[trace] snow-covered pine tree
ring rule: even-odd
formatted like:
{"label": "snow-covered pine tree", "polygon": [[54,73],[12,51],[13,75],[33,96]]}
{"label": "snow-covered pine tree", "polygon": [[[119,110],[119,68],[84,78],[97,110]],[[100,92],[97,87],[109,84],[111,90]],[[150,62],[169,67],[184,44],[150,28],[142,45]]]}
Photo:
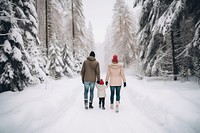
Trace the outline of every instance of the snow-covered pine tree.
{"label": "snow-covered pine tree", "polygon": [[70,47],[69,41],[67,40],[66,39],[62,53],[62,57],[64,65],[63,72],[66,76],[71,77],[78,71],[80,71],[78,66],[75,65],[74,67],[75,62],[74,61],[73,52],[71,48]]}
{"label": "snow-covered pine tree", "polygon": [[[148,67],[147,71],[145,71],[146,74],[150,76],[150,75],[154,76],[168,75],[172,74],[173,70],[172,57],[172,47],[171,36],[171,32],[168,32],[166,35],[166,36],[164,41],[164,36],[161,34],[159,34],[157,33],[152,40],[154,42],[150,42],[152,43],[158,44],[154,46],[159,46],[157,51],[153,51],[150,53],[154,56],[154,60],[151,60],[152,62],[148,64],[147,69]],[[154,47],[154,49],[156,49],[158,48]],[[148,70],[151,69],[151,71]],[[155,52],[157,53],[154,53]]]}
{"label": "snow-covered pine tree", "polygon": [[94,50],[95,41],[94,40],[93,30],[91,22],[90,21],[87,29],[87,41],[86,45],[87,49],[86,47],[87,53],[88,53],[93,50]]}
{"label": "snow-covered pine tree", "polygon": [[60,47],[59,46],[59,42],[56,36],[56,34],[53,34],[52,39],[50,42],[49,49],[49,58],[48,56],[49,60],[48,58],[49,61],[47,66],[50,74],[50,76],[55,77],[53,78],[57,79],[61,78],[63,71],[64,64],[62,58],[62,51]]}
{"label": "snow-covered pine tree", "polygon": [[53,37],[52,33],[53,35],[52,30],[52,0],[46,0],[46,53],[48,58],[49,54],[50,53],[48,53],[50,45],[51,45],[52,35]]}
{"label": "snow-covered pine tree", "polygon": [[191,72],[194,76],[198,78],[198,82],[200,83],[200,57],[199,59],[200,55],[200,21],[199,19],[195,27],[195,34],[193,39],[187,46],[186,53],[187,53],[186,55],[190,57],[191,57],[191,61],[190,66]]}
{"label": "snow-covered pine tree", "polygon": [[[105,48],[104,46],[105,56],[104,61],[105,63],[103,64],[110,64],[111,63],[112,55],[115,54],[113,50],[112,49],[112,45],[113,41],[112,38],[113,40],[112,35],[113,31],[112,33],[112,27],[110,26],[108,26],[106,32],[106,34],[104,44]],[[107,68],[107,66],[104,67]]]}
{"label": "snow-covered pine tree", "polygon": [[[170,40],[164,41],[164,38],[154,26],[156,22],[156,21],[160,16],[166,9],[168,5],[165,2],[161,3],[160,0],[154,0],[156,1],[151,0],[144,2],[144,0],[137,0],[135,6],[140,4],[141,2],[143,7],[141,14],[140,24],[139,35],[139,42],[141,49],[142,47],[140,54],[140,62],[142,62],[142,64],[143,70],[145,74],[150,76],[153,75],[152,73],[158,74],[158,70],[161,68],[166,66],[166,68],[163,68],[161,72],[160,70],[159,73],[168,73],[166,69],[168,66],[169,59],[165,57],[170,57],[169,54],[170,50],[165,49],[172,46],[171,45]],[[170,39],[170,36],[167,37]],[[157,56],[157,54],[159,55],[161,56]],[[160,38],[161,40],[158,39]]]}
{"label": "snow-covered pine tree", "polygon": [[[168,55],[173,51],[169,50],[172,49],[171,44],[171,37],[169,36],[171,31],[173,32],[174,46],[175,50],[175,64],[177,65],[178,75],[183,75],[184,71],[189,71],[185,68],[189,68],[189,66],[184,64],[191,64],[191,58],[186,57],[185,52],[187,48],[187,44],[191,41],[194,35],[194,26],[198,21],[199,9],[200,5],[197,0],[188,1],[190,0],[147,0],[149,1],[141,0],[136,0],[135,6],[139,6],[142,4],[143,8],[142,10],[140,22],[139,37],[139,43],[142,47],[140,59],[143,65],[143,69],[146,75],[157,75],[156,73],[162,74],[163,72],[166,73],[171,74],[173,69],[168,66],[173,63],[166,64],[172,59],[169,59],[173,57]],[[164,37],[159,37],[160,39],[159,43],[155,40],[160,33]],[[154,73],[155,70],[159,72]],[[161,54],[159,53],[163,53],[163,57]]]}
{"label": "snow-covered pine tree", "polygon": [[76,71],[79,73],[82,66],[82,63],[88,55],[87,50],[88,52],[86,45],[87,42],[86,37],[86,33],[85,18],[83,13],[83,9],[82,0],[71,0],[71,9],[72,31],[72,38],[73,56],[75,61],[75,65],[74,66],[80,70]]}
{"label": "snow-covered pine tree", "polygon": [[22,10],[21,11],[19,6],[23,5],[24,4],[20,1],[14,1],[14,4],[12,1],[4,0],[0,0],[0,28],[0,65],[0,71],[1,69],[0,78],[0,83],[1,87],[0,91],[10,91],[8,90],[14,91],[19,90],[19,91],[23,90],[25,86],[29,84],[34,82],[34,78],[31,73],[30,70],[30,64],[27,63],[28,53],[25,48],[24,45],[23,31],[20,26],[20,23],[24,23],[29,20],[27,20]]}
{"label": "snow-covered pine tree", "polygon": [[33,82],[38,83],[44,80],[45,75],[46,77],[44,70],[45,64],[46,64],[42,56],[41,49],[42,48],[38,37],[38,24],[35,1],[33,0],[26,0],[24,1],[18,0],[19,6],[19,8],[15,8],[15,13],[16,11],[18,16],[15,16],[22,19],[26,19],[26,21],[18,21],[18,24],[21,29],[22,33],[22,36],[24,41],[24,45],[25,49],[28,53],[25,53],[27,58],[25,60],[27,64],[31,64],[29,66],[29,68],[35,80],[35,81]]}
{"label": "snow-covered pine tree", "polygon": [[[200,83],[200,58],[199,59],[196,55],[194,58],[193,56],[193,68],[194,66],[193,72],[195,77],[197,77],[199,85]],[[200,50],[194,50],[197,56],[198,55],[200,57]]]}
{"label": "snow-covered pine tree", "polygon": [[85,42],[86,44],[86,39],[85,35],[86,33],[85,18],[83,13],[83,9],[82,0],[71,0],[72,4],[71,8],[72,14],[72,35],[73,41],[72,39],[73,47],[73,55],[77,61],[80,60],[81,63],[84,59],[84,58],[89,54],[85,52],[87,51],[86,48],[87,48]]}
{"label": "snow-covered pine tree", "polygon": [[113,29],[113,44],[112,48],[116,51],[116,54],[118,54],[120,58],[120,60],[124,62],[125,67],[127,67],[135,60],[134,45],[134,36],[133,27],[134,27],[132,18],[128,6],[126,5],[125,4],[124,0],[117,0],[114,6],[113,12],[114,10],[113,17],[113,21],[112,25]]}

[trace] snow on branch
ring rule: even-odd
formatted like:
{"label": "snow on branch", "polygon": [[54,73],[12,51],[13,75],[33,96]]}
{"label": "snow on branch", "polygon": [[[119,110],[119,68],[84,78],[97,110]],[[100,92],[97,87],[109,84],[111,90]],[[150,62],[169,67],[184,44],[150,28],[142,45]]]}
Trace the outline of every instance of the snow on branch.
{"label": "snow on branch", "polygon": [[195,35],[192,41],[188,44],[186,48],[187,52],[188,55],[188,51],[193,47],[198,47],[200,50],[200,36],[199,38],[200,32],[200,21],[196,24],[195,28],[196,26],[196,30]]}
{"label": "snow on branch", "polygon": [[164,34],[167,32],[167,28],[168,30],[177,19],[180,14],[184,8],[183,8],[185,4],[185,3],[181,1],[183,0],[174,0],[169,7],[159,19],[158,18],[157,25],[158,27],[160,32]]}
{"label": "snow on branch", "polygon": [[0,16],[0,19],[7,19],[21,21],[29,21],[29,19],[21,19],[14,17],[10,15],[8,16]]}

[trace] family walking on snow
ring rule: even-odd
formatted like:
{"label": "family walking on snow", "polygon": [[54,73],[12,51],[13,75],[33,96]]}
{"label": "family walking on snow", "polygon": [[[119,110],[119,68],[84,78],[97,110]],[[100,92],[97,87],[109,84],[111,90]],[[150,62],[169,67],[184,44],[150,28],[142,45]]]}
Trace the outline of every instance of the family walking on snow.
{"label": "family walking on snow", "polygon": [[[96,86],[98,94],[99,100],[99,107],[103,109],[105,109],[105,104],[106,90],[105,92],[109,82],[110,90],[110,108],[113,109],[114,109],[114,98],[116,94],[116,112],[120,111],[119,110],[120,98],[120,92],[122,84],[122,82],[125,88],[126,86],[126,79],[124,73],[123,65],[120,63],[118,63],[118,59],[117,55],[114,55],[112,59],[112,63],[108,65],[107,72],[105,80],[105,85],[103,79],[100,78],[100,68],[99,63],[97,60],[96,62],[95,53],[92,51],[89,56],[84,62],[81,70],[81,74],[82,82],[84,85],[84,103],[85,109],[88,109],[88,104],[90,109],[94,108],[93,107],[93,103],[94,91],[95,86]],[[89,102],[88,99],[88,93],[90,93],[89,96]]]}

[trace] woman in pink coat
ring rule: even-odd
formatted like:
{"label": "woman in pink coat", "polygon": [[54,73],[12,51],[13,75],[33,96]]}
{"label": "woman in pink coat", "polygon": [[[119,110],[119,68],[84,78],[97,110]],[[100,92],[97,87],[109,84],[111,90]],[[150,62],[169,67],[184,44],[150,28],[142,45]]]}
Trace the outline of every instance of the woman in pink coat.
{"label": "woman in pink coat", "polygon": [[114,55],[112,59],[112,64],[108,65],[107,73],[105,81],[106,81],[106,85],[107,85],[109,81],[110,83],[110,89],[111,93],[110,98],[110,108],[113,109],[114,97],[116,91],[116,112],[120,111],[119,110],[120,96],[120,92],[122,84],[123,82],[125,88],[126,86],[126,79],[124,73],[123,65],[119,63],[118,64],[118,59],[117,55]]}

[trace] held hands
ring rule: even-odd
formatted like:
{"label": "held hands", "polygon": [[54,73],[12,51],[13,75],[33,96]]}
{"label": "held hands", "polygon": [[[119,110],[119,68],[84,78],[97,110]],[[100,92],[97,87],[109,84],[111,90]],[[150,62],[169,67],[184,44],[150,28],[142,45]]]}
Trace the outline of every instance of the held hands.
{"label": "held hands", "polygon": [[[108,81],[106,81],[105,83],[106,87],[108,85]],[[126,87],[126,82],[124,82],[124,87]],[[99,81],[96,82],[99,84]]]}
{"label": "held hands", "polygon": [[108,85],[108,81],[106,81],[105,85],[107,86]]}
{"label": "held hands", "polygon": [[124,87],[126,87],[126,82],[124,82]]}

